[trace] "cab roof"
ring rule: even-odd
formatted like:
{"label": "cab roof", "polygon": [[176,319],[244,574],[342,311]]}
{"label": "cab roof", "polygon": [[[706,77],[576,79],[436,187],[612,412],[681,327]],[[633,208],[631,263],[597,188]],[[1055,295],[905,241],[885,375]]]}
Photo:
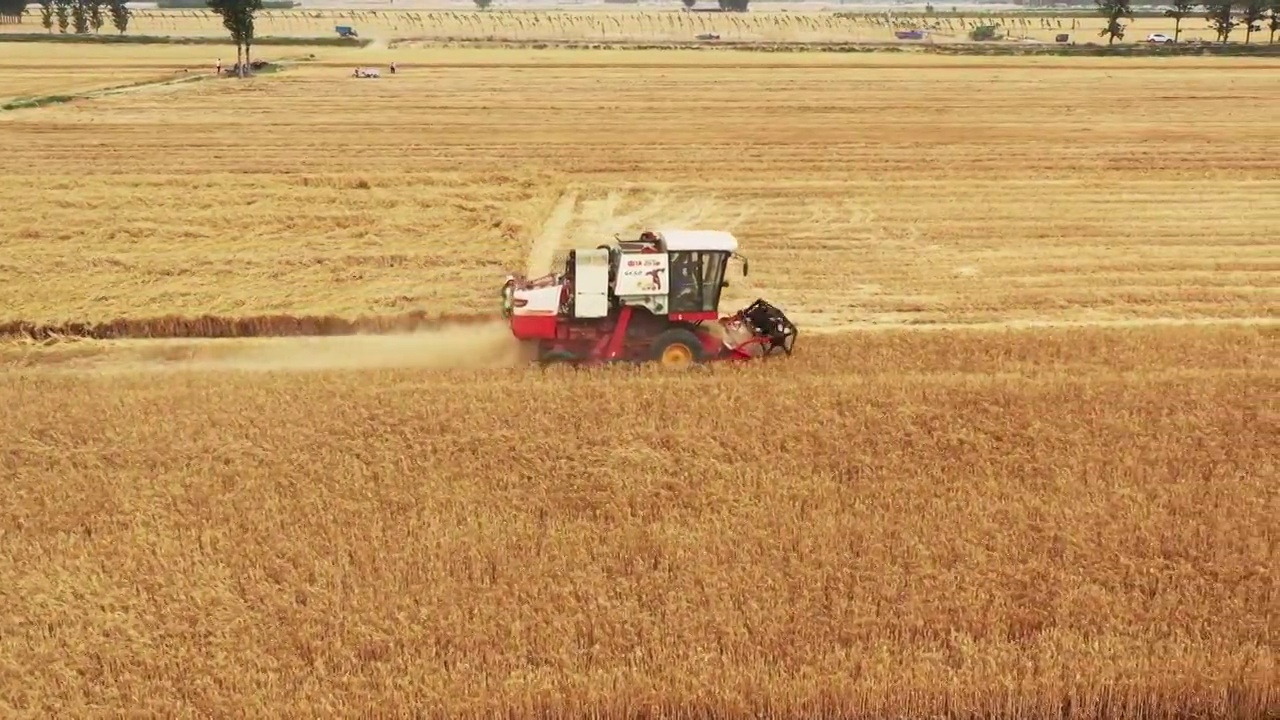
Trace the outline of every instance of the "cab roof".
{"label": "cab roof", "polygon": [[727,231],[709,230],[662,229],[655,232],[661,240],[667,251],[679,252],[684,251],[709,251],[736,252],[738,248],[738,242],[735,236]]}

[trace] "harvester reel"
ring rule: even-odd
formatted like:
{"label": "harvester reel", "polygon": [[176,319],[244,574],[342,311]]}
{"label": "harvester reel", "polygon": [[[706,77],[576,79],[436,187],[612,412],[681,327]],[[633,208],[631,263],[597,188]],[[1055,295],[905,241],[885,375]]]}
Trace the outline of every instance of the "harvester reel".
{"label": "harvester reel", "polygon": [[758,299],[742,311],[743,315],[759,334],[769,338],[767,354],[772,354],[774,350],[780,349],[787,355],[791,355],[798,331],[796,327],[779,308],[762,299]]}

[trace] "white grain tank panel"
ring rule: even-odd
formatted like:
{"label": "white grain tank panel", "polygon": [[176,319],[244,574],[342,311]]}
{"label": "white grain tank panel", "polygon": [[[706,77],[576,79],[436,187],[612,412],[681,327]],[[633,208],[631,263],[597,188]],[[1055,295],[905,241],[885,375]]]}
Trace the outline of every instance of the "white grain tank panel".
{"label": "white grain tank panel", "polygon": [[669,267],[668,256],[664,253],[637,253],[621,255],[615,291],[619,297],[667,295],[669,291]]}
{"label": "white grain tank panel", "polygon": [[609,250],[605,249],[576,250],[575,257],[574,282],[574,315],[579,318],[597,318],[607,316],[609,311],[608,293],[609,287]]}
{"label": "white grain tank panel", "polygon": [[524,304],[513,309],[513,314],[524,315],[553,315],[557,313],[562,289],[562,285],[544,287],[521,290],[515,290],[514,297],[523,300]]}

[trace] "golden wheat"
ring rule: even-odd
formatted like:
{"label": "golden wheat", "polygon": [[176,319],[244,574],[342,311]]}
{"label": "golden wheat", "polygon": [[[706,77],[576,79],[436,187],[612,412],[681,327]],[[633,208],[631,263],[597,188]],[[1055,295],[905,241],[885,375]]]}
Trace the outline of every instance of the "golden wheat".
{"label": "golden wheat", "polygon": [[1278,370],[1275,331],[1185,329],[1024,333],[885,334],[812,339],[791,362],[670,377],[649,371],[293,372],[58,376],[44,370],[10,374],[0,386],[3,544],[0,551],[0,653],[16,671],[0,685],[0,705],[10,714],[77,716],[96,711],[293,716],[390,711],[516,717],[966,716],[1107,718],[1264,717],[1277,711],[1274,542]]}
{"label": "golden wheat", "polygon": [[[1280,369],[1277,158],[1210,143],[1263,134],[1280,111],[1267,62],[787,56],[689,53],[289,49],[318,57],[278,75],[160,87],[1,115],[0,358],[0,709],[7,715],[307,716],[385,712],[524,718],[891,716],[1258,718],[1278,713],[1274,522]],[[783,304],[802,327],[795,357],[671,376],[652,369],[523,369],[502,324],[473,324],[380,336],[199,340],[192,337],[415,330],[429,318],[491,315],[503,273],[546,263],[558,250],[661,224],[733,229],[753,262],[749,278],[731,277],[727,307],[764,295]],[[115,62],[161,80],[197,57],[189,49],[85,48],[82,64]],[[404,71],[373,82],[348,78],[351,67],[397,60]],[[0,82],[39,60],[25,47],[0,60]],[[1011,330],[1026,325],[1108,323],[1132,327]],[[1138,327],[1191,320],[1242,327]],[[1139,98],[1161,98],[1159,125]]]}

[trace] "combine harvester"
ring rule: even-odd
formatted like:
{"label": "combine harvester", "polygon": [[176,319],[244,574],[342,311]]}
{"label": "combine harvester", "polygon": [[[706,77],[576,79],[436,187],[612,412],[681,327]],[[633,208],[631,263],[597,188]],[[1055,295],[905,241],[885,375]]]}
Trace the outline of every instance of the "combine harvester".
{"label": "combine harvester", "polygon": [[748,274],[749,262],[737,253],[738,242],[731,233],[720,231],[668,230],[642,233],[637,241],[624,241],[616,236],[614,243],[570,251],[562,270],[532,280],[522,275],[509,275],[502,289],[503,315],[517,338],[536,347],[538,362],[582,364],[655,361],[675,369],[709,361],[757,359],[780,351],[790,356],[798,330],[782,311],[761,298],[731,316],[720,317],[718,308],[722,289],[729,285],[724,276],[731,257],[741,259],[743,278]]}

